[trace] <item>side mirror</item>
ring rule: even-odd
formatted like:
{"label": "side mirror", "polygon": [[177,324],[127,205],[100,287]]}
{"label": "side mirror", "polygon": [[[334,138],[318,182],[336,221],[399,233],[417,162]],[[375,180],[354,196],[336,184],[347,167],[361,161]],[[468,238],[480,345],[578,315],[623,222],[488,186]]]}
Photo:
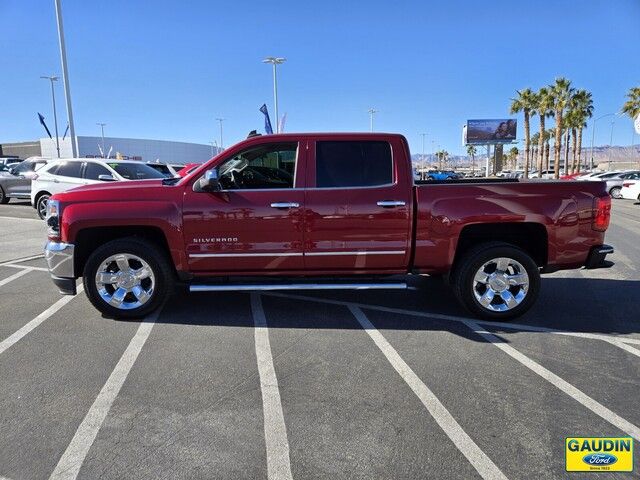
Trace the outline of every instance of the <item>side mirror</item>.
{"label": "side mirror", "polygon": [[16,169],[12,167],[10,168],[8,169],[10,170],[8,170],[11,175],[17,175]]}
{"label": "side mirror", "polygon": [[199,191],[203,191],[212,192],[221,191],[222,187],[219,181],[218,175],[218,171],[215,169],[211,170],[207,170],[203,176],[194,184],[194,190]]}
{"label": "side mirror", "polygon": [[116,179],[111,175],[107,175],[103,174],[98,176],[98,180],[103,181],[116,181]]}

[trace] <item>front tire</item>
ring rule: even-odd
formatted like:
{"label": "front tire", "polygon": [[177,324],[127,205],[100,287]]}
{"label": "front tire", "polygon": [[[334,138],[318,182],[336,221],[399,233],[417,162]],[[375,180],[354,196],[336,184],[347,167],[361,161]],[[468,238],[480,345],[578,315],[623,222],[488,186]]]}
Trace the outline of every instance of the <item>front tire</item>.
{"label": "front tire", "polygon": [[173,291],[175,280],[174,271],[166,255],[153,243],[135,238],[127,238],[112,241],[96,249],[89,257],[84,267],[83,280],[85,291],[91,303],[108,318],[138,318],[146,316],[158,308]]}
{"label": "front tire", "polygon": [[473,315],[483,318],[498,321],[513,319],[527,312],[534,303],[540,291],[540,275],[538,267],[531,257],[524,251],[512,245],[496,242],[488,242],[473,248],[462,257],[458,263],[452,279],[453,289],[460,303]]}

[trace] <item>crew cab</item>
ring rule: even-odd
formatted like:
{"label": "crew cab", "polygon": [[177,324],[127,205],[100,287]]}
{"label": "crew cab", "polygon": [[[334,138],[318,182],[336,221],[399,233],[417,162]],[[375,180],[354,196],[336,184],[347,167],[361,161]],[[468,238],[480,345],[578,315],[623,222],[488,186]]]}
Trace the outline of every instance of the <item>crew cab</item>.
{"label": "crew cab", "polygon": [[442,275],[451,285],[464,308],[478,316],[502,321],[523,314],[533,305],[540,289],[540,274],[561,269],[594,268],[612,265],[604,257],[614,250],[603,241],[609,223],[611,200],[602,182],[541,182],[512,179],[466,179],[414,182],[407,139],[397,134],[331,134],[281,134],[251,137],[215,156],[184,178],[107,183],[77,188],[51,197],[47,205],[48,241],[44,250],[52,278],[62,294],[76,294],[76,279],[82,277],[85,291],[92,304],[107,317],[141,317],[158,308],[177,285],[188,286],[191,292],[294,289],[405,289],[411,275]]}

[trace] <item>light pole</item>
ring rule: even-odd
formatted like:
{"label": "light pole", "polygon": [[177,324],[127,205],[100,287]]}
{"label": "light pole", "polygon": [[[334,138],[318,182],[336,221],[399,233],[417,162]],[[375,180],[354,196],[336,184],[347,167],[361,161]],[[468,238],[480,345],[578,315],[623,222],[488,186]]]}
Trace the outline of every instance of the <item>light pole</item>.
{"label": "light pole", "polygon": [[99,122],[95,124],[101,127],[102,146],[102,153],[104,159],[105,151],[105,146],[104,127],[108,124],[104,123],[99,123]]}
{"label": "light pole", "polygon": [[277,81],[277,66],[283,63],[287,60],[282,57],[267,57],[263,60],[263,64],[264,63],[272,64],[273,68],[273,78],[274,100],[274,109],[276,125],[276,133],[280,133],[280,129],[278,111]]}
{"label": "light pole", "polygon": [[615,123],[615,119],[611,121],[611,123],[610,140],[608,152],[608,165],[607,170],[611,170],[611,156],[612,144],[613,130]]}
{"label": "light pole", "polygon": [[73,117],[69,81],[64,34],[61,6],[61,0],[55,0],[56,13],[59,41],[62,69],[64,87],[69,128],[69,132],[72,150],[72,157],[77,159],[77,147]]}
{"label": "light pole", "polygon": [[428,134],[426,133],[421,133],[422,141],[422,156],[421,161],[422,159],[421,165],[421,169],[420,176],[421,180],[423,180],[425,164],[425,139]]}
{"label": "light pole", "polygon": [[57,114],[56,107],[54,86],[54,82],[58,80],[58,76],[41,76],[40,79],[47,79],[50,81],[53,107],[53,111],[54,121],[56,140],[57,158],[60,158],[60,153],[59,140],[57,120]]}
{"label": "light pole", "polygon": [[374,130],[374,115],[379,112],[373,108],[369,108],[368,112],[370,116],[370,131],[373,132]]}
{"label": "light pole", "polygon": [[595,130],[596,122],[601,119],[606,117],[613,116],[618,116],[622,114],[620,113],[608,113],[594,119],[592,123],[592,135],[591,144],[590,151],[591,149],[590,162],[590,169],[593,170],[594,166],[593,159],[594,161],[593,155],[595,135]]}
{"label": "light pole", "polygon": [[223,149],[224,149],[223,144],[223,121],[226,119],[224,118],[217,118],[215,119],[219,122],[220,136],[220,148]]}

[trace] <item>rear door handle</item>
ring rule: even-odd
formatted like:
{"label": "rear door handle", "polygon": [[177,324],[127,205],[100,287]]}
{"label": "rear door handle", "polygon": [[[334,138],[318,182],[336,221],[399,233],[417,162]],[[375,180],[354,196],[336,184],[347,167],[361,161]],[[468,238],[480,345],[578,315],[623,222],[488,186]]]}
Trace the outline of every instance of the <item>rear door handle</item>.
{"label": "rear door handle", "polygon": [[295,202],[275,202],[270,204],[271,208],[284,209],[295,208],[299,208],[299,203]]}
{"label": "rear door handle", "polygon": [[404,206],[406,205],[406,202],[402,201],[388,200],[377,201],[377,205],[384,208],[391,208],[395,207]]}

